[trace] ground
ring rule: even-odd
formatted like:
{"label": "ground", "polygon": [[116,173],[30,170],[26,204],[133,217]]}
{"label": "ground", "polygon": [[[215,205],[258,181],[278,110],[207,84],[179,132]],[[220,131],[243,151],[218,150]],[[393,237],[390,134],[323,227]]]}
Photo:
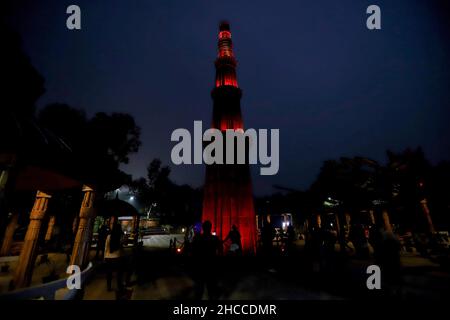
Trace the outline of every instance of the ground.
{"label": "ground", "polygon": [[[450,273],[428,259],[422,257],[415,253],[402,253],[401,259],[402,267],[401,283],[397,284],[383,283],[382,290],[368,290],[366,286],[367,275],[366,270],[367,266],[373,264],[373,260],[347,259],[339,264],[339,269],[333,268],[327,272],[320,272],[318,263],[309,263],[304,252],[304,241],[298,240],[292,257],[275,257],[269,260],[265,259],[222,260],[216,270],[221,299],[273,299],[277,300],[292,299],[297,300],[362,298],[366,297],[427,298],[441,298],[449,296]],[[120,297],[137,300],[157,299],[194,299],[194,284],[189,267],[192,263],[179,254],[171,254],[168,249],[170,239],[176,237],[178,241],[182,242],[182,235],[154,235],[144,239],[144,245],[136,259],[127,294]],[[84,300],[113,300],[119,297],[115,290],[109,292],[106,287],[106,277],[101,261],[97,261],[95,271],[85,287]],[[42,279],[53,268],[57,271],[60,278],[66,277],[65,270],[67,263],[65,254],[49,254],[49,263],[39,263],[39,256],[33,276],[33,286],[42,283]],[[0,292],[6,292],[12,273],[0,273]],[[132,248],[126,248],[125,253],[131,257]],[[12,271],[15,263],[13,258],[9,258],[11,267]],[[203,299],[209,298],[205,289]],[[95,252],[91,251],[91,257],[93,260]]]}

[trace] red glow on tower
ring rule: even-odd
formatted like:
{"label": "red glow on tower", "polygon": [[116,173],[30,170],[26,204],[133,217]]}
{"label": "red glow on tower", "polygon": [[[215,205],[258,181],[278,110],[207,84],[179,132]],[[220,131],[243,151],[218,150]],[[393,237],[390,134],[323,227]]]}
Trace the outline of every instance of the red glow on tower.
{"label": "red glow on tower", "polygon": [[236,68],[237,62],[234,56],[232,43],[231,36],[230,28],[228,23],[224,22],[220,26],[218,46],[218,57],[215,62],[216,68],[216,87],[225,86],[229,86],[238,87],[236,73]]}
{"label": "red glow on tower", "polygon": [[[233,225],[237,226],[240,233],[244,254],[254,254],[256,250],[256,224],[249,164],[215,164],[206,166],[206,175],[204,191],[202,221],[210,220],[213,226],[212,230],[222,240],[226,237]],[[216,78],[215,87],[212,92],[212,97],[214,102],[212,127],[224,131],[228,129],[240,130],[244,129],[240,105],[240,101],[242,93],[237,84],[236,73],[236,62],[232,48],[230,27],[228,23],[221,23],[219,33],[218,56],[215,62],[216,70]],[[224,133],[224,145],[226,144]]]}

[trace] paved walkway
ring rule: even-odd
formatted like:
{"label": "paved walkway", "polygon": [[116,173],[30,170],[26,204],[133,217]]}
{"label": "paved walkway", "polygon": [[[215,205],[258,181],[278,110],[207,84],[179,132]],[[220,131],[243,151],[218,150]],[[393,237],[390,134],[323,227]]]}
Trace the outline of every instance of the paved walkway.
{"label": "paved walkway", "polygon": [[182,234],[164,234],[162,235],[151,235],[144,237],[143,242],[144,246],[150,248],[169,248],[170,240],[174,238],[176,238],[180,245],[184,240],[184,235]]}
{"label": "paved walkway", "polygon": [[[239,266],[232,265],[220,266],[218,284],[221,289],[221,300],[235,299],[239,300],[254,299],[283,299],[304,300],[337,299],[368,294],[365,284],[367,276],[365,271],[368,265],[373,264],[372,260],[349,260],[344,273],[337,273],[337,278],[326,278],[307,263],[303,253],[303,242],[299,240],[294,259],[282,261],[278,258],[266,265],[253,262],[249,265]],[[172,256],[168,251],[170,239],[176,238],[182,244],[183,235],[164,235],[148,235],[144,240],[144,247],[135,264],[127,298],[136,300],[161,299],[194,299],[194,283],[190,275],[188,266],[185,259],[178,255]],[[402,296],[436,298],[449,295],[448,290],[450,286],[450,273],[444,271],[435,263],[416,254],[404,253],[402,257],[403,274]],[[106,275],[100,263],[99,267],[85,288],[84,300],[113,300],[117,298],[116,291],[106,291]],[[49,257],[50,263],[38,263],[41,257],[38,257],[33,276],[33,285],[42,284],[42,278],[54,270],[61,278],[66,277],[65,271],[67,266],[66,255],[51,253]],[[12,269],[7,273],[0,273],[0,293],[7,291],[17,259],[11,256],[9,263]],[[336,280],[336,287],[330,287],[328,283]],[[131,248],[127,248],[125,252],[131,253]],[[203,298],[207,299],[206,290]],[[95,253],[93,249],[91,258]],[[113,279],[113,290],[115,284]]]}

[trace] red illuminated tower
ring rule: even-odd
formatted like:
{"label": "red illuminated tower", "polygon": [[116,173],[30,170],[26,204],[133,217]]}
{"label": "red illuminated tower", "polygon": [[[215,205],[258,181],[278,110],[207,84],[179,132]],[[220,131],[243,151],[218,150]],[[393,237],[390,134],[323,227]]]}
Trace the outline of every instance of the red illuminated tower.
{"label": "red illuminated tower", "polygon": [[[215,164],[206,166],[206,175],[204,191],[202,221],[211,220],[214,231],[220,239],[224,239],[233,225],[237,226],[241,235],[243,250],[245,254],[253,254],[256,250],[256,223],[253,200],[250,169],[248,164]],[[226,129],[244,129],[240,105],[242,93],[238,86],[236,75],[236,67],[237,63],[233,52],[230,28],[228,23],[222,22],[220,26],[218,46],[218,56],[215,62],[216,72],[215,87],[212,91],[213,104],[213,113],[212,128],[220,129],[223,133]],[[224,146],[225,144],[225,132],[224,135]]]}

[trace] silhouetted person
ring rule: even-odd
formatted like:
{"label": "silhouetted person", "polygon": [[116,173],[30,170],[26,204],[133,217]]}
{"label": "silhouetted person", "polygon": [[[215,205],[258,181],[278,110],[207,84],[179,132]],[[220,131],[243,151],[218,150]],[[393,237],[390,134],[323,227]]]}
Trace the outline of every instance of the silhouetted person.
{"label": "silhouetted person", "polygon": [[289,225],[287,229],[286,249],[286,250],[288,254],[292,253],[292,249],[293,249],[296,236],[295,230],[293,226],[291,225]]}
{"label": "silhouetted person", "polygon": [[109,231],[108,227],[106,223],[103,223],[98,232],[98,238],[96,250],[96,258],[97,260],[100,256],[100,251],[102,258],[104,255],[106,241]]}
{"label": "silhouetted person", "polygon": [[262,246],[264,255],[269,256],[272,254],[273,246],[273,239],[275,235],[275,230],[270,220],[270,216],[267,216],[267,219],[262,228],[261,235]]}
{"label": "silhouetted person", "polygon": [[194,236],[194,230],[193,226],[189,226],[191,227],[187,228],[184,236],[184,240],[183,249],[184,247],[183,253],[186,255],[190,255],[192,250],[192,243]]}
{"label": "silhouetted person", "polygon": [[321,270],[327,272],[331,272],[333,268],[335,255],[335,246],[337,239],[337,232],[329,225],[322,229],[322,236],[323,241],[321,253]]}
{"label": "silhouetted person", "polygon": [[212,226],[211,222],[207,220],[202,224],[203,233],[195,235],[192,246],[194,262],[195,262],[194,268],[195,296],[196,299],[201,299],[206,285],[209,299],[218,299],[217,276],[217,257],[221,251],[221,243],[217,236],[213,235],[211,232]]}
{"label": "silhouetted person", "polygon": [[112,282],[113,272],[117,272],[117,283],[118,291],[122,292],[124,288],[123,283],[123,274],[124,270],[122,252],[122,229],[120,225],[116,220],[113,226],[111,231],[106,238],[105,249],[104,255],[107,275],[107,287],[108,291],[112,291]]}
{"label": "silhouetted person", "polygon": [[177,252],[177,240],[175,236],[173,239],[173,249],[172,249],[174,254],[178,253]]}
{"label": "silhouetted person", "polygon": [[361,259],[365,259],[369,258],[369,254],[368,241],[366,236],[366,232],[364,226],[360,224],[356,224],[358,225],[353,226],[349,235],[349,237],[353,244],[354,245],[356,257]]}
{"label": "silhouetted person", "polygon": [[236,225],[233,225],[232,228],[228,234],[224,241],[225,242],[229,240],[231,241],[231,244],[229,250],[229,254],[234,255],[241,255],[242,251],[241,236],[238,230]]}
{"label": "silhouetted person", "polygon": [[383,272],[382,281],[391,286],[390,289],[395,291],[397,286],[401,284],[401,272],[400,251],[401,247],[398,238],[390,231],[386,231],[383,227],[379,227],[376,231],[376,244],[374,247],[374,252],[375,262]]}

